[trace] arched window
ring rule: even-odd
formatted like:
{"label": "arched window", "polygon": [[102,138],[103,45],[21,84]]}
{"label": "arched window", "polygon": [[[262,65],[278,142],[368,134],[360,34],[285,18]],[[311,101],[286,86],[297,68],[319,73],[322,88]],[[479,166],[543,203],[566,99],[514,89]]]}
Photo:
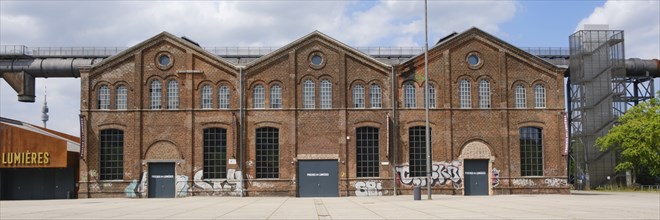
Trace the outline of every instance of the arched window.
{"label": "arched window", "polygon": [[543,153],[542,132],[542,128],[530,127],[521,127],[520,130],[520,150],[521,172],[521,176],[543,176]]}
{"label": "arched window", "polygon": [[415,93],[415,86],[412,84],[414,83],[408,83],[404,84],[404,103],[405,103],[404,107],[407,108],[415,108],[416,106]]}
{"label": "arched window", "polygon": [[382,108],[382,98],[381,89],[380,85],[376,84],[377,83],[372,83],[370,87],[370,102],[371,108]]}
{"label": "arched window", "polygon": [[[436,106],[436,99],[435,88],[433,84],[429,84],[428,86],[429,92],[429,98],[430,96],[429,103],[429,108],[435,108]],[[424,93],[424,96],[426,100],[426,93]],[[426,101],[425,99],[424,106],[426,106]]]}
{"label": "arched window", "polygon": [[201,108],[204,109],[209,109],[213,108],[212,95],[212,87],[209,85],[205,85],[202,87],[201,96]]}
{"label": "arched window", "polygon": [[363,86],[360,84],[355,84],[353,88],[353,107],[356,108],[364,108],[365,106],[365,101],[364,86]]}
{"label": "arched window", "polygon": [[151,81],[150,92],[150,108],[153,109],[162,109],[161,101],[162,91],[162,83],[158,80],[153,80]]}
{"label": "arched window", "polygon": [[110,109],[110,90],[108,86],[107,85],[103,85],[99,88],[98,93],[98,109],[106,110]]}
{"label": "arched window", "polygon": [[460,108],[471,108],[471,96],[470,81],[466,79],[462,79],[459,83],[459,92]]}
{"label": "arched window", "polygon": [[227,172],[226,166],[227,166],[226,156],[227,152],[227,134],[226,129],[220,128],[207,128],[203,130],[203,159],[204,163],[203,172],[203,179],[225,179]]}
{"label": "arched window", "polygon": [[538,108],[546,108],[546,100],[545,89],[543,85],[539,84],[538,84],[534,86],[535,98],[535,107]]}
{"label": "arched window", "polygon": [[256,178],[279,178],[279,129],[270,127],[265,127],[261,128],[256,128],[256,135],[255,139],[256,143]]}
{"label": "arched window", "polygon": [[514,99],[515,108],[526,108],[526,94],[525,87],[521,84],[519,84],[515,86],[514,92],[515,100]]}
{"label": "arched window", "polygon": [[[408,135],[409,139],[409,165],[410,177],[421,177],[426,176],[426,132],[425,126],[416,126],[414,127],[410,127]],[[429,134],[433,130],[429,127]],[[431,137],[428,138],[431,140]]]}
{"label": "arched window", "polygon": [[222,109],[227,109],[229,108],[230,92],[229,87],[225,85],[221,85],[218,91],[218,98],[219,108]]}
{"label": "arched window", "polygon": [[314,81],[308,79],[303,82],[303,108],[306,109],[311,109],[315,108],[315,85]]}
{"label": "arched window", "polygon": [[265,90],[263,85],[259,84],[257,85],[255,85],[253,92],[253,108],[261,109],[265,108]]}
{"label": "arched window", "polygon": [[179,105],[179,100],[178,81],[174,80],[169,80],[167,83],[167,98],[168,102],[167,109],[178,109]]}
{"label": "arched window", "polygon": [[481,79],[480,81],[479,79],[479,107],[483,109],[486,109],[491,107],[490,94],[490,83],[489,81],[485,79]]}
{"label": "arched window", "polygon": [[127,108],[127,89],[125,85],[119,85],[116,90],[116,109],[121,110],[126,110]]}
{"label": "arched window", "polygon": [[320,81],[320,108],[324,109],[328,109],[332,108],[332,84],[330,80],[325,79]]}
{"label": "arched window", "polygon": [[356,163],[357,177],[379,177],[379,129],[372,127],[360,127],[356,129]]}
{"label": "arched window", "polygon": [[274,109],[278,109],[282,108],[282,90],[280,85],[273,85],[270,89],[270,108]]}
{"label": "arched window", "polygon": [[100,164],[99,174],[100,180],[122,180],[124,171],[123,168],[123,158],[124,136],[124,131],[117,129],[106,129],[100,131],[99,166]]}

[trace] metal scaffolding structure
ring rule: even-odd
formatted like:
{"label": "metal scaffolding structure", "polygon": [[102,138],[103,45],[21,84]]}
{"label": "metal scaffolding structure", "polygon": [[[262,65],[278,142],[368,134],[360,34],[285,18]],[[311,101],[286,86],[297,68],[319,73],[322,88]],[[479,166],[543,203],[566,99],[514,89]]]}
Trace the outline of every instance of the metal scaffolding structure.
{"label": "metal scaffolding structure", "polygon": [[593,187],[615,181],[621,177],[614,172],[617,159],[617,152],[609,151],[602,152],[595,144],[596,139],[605,135],[614,124],[619,116],[623,115],[628,108],[653,97],[653,88],[652,77],[648,74],[640,76],[631,76],[626,73],[626,62],[624,54],[624,32],[620,30],[580,30],[569,37],[570,51],[570,76],[567,83],[569,104],[570,130],[571,156],[574,163],[572,167],[572,173],[576,179],[576,188],[588,190]]}

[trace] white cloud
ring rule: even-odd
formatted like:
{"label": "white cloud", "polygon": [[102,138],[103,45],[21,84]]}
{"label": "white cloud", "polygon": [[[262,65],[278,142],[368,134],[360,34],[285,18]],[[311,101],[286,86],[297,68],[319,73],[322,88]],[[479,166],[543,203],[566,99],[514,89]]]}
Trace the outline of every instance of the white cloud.
{"label": "white cloud", "polygon": [[576,31],[582,29],[584,24],[609,24],[611,30],[624,30],[625,46],[626,58],[633,58],[656,59],[660,58],[660,1],[608,1],[601,7],[597,7],[592,14],[582,20],[576,28]]}
{"label": "white cloud", "polygon": [[[423,1],[411,1],[351,2],[347,1],[222,1],[218,2],[204,1],[0,1],[0,44],[19,44],[35,47],[83,46],[94,47],[130,47],[163,31],[167,31],[178,36],[186,36],[205,46],[282,46],[317,29],[351,46],[422,46],[424,41]],[[432,46],[437,40],[454,31],[460,32],[474,26],[497,35],[502,35],[498,26],[514,17],[518,8],[517,3],[508,1],[430,1],[429,6],[429,42]],[[50,127],[74,135],[78,135],[79,94],[79,79],[51,79],[46,80],[49,85]],[[0,116],[18,119],[35,124],[40,124],[44,79],[37,79],[37,103],[20,103],[16,101],[16,93],[4,82],[0,83]]]}

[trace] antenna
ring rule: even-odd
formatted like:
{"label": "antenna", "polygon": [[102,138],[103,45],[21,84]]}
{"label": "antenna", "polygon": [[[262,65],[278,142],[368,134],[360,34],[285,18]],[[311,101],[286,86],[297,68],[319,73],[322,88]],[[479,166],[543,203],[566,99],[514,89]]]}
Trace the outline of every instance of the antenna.
{"label": "antenna", "polygon": [[41,118],[43,122],[43,123],[45,129],[47,125],[47,122],[49,119],[48,113],[49,111],[47,104],[47,87],[45,82],[44,84],[44,104],[42,108],[42,114]]}

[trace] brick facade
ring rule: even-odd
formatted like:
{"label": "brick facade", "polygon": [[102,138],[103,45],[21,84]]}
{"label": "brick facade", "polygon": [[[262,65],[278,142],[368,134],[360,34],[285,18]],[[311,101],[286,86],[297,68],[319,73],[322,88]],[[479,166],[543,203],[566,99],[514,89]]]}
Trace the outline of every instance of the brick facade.
{"label": "brick facade", "polygon": [[[85,119],[85,151],[80,170],[80,197],[147,197],[149,185],[147,179],[148,164],[152,162],[175,162],[177,197],[199,195],[267,195],[298,196],[297,160],[338,160],[339,196],[370,195],[393,195],[395,186],[398,193],[410,194],[413,185],[426,184],[426,180],[407,176],[409,161],[409,127],[424,126],[424,54],[391,67],[317,31],[244,66],[237,66],[169,33],[162,33],[100,63],[81,70],[81,111]],[[563,121],[564,102],[562,70],[520,50],[478,29],[474,28],[441,43],[429,51],[429,80],[435,88],[436,105],[430,111],[434,193],[463,194],[463,164],[466,159],[489,159],[489,194],[529,193],[567,193]],[[105,129],[123,130],[123,180],[100,180],[100,132]],[[204,179],[204,142],[203,131],[207,128],[221,128],[226,130],[226,179]],[[278,178],[257,178],[256,129],[266,127],[276,128],[279,132]],[[378,177],[357,178],[356,129],[365,126],[378,128]],[[520,139],[519,128],[529,126],[542,129],[542,176],[521,176]],[[153,79],[162,82],[161,100],[163,109],[150,110],[150,84]],[[459,108],[459,82],[462,78],[470,81],[471,109]],[[178,81],[179,109],[167,109],[167,80]],[[490,108],[479,109],[479,83],[480,78],[490,81]],[[332,88],[331,109],[320,108],[321,80],[330,80]],[[314,82],[314,109],[303,109],[303,83],[308,80]],[[514,87],[518,82],[526,86],[527,108],[517,109],[514,105]],[[116,89],[120,84],[128,87],[128,106],[126,110],[115,110]],[[110,87],[111,107],[107,110],[97,108],[98,88],[103,85]],[[412,82],[416,90],[416,108],[405,108],[403,86]],[[219,86],[228,86],[230,93],[229,108],[220,110],[217,99]],[[535,108],[533,85],[544,85],[546,108]],[[354,108],[353,90],[356,84],[364,86],[365,108]],[[372,109],[369,89],[372,84],[380,86],[382,107]],[[212,109],[201,109],[202,87],[206,85],[212,86]],[[270,89],[276,85],[281,88],[281,108],[271,109]],[[254,89],[258,85],[264,88],[264,108],[255,108]],[[466,60],[469,54],[476,54],[481,62],[471,66]],[[166,66],[159,65],[159,59],[165,53],[172,62]],[[323,57],[321,65],[311,64],[313,54]]]}

